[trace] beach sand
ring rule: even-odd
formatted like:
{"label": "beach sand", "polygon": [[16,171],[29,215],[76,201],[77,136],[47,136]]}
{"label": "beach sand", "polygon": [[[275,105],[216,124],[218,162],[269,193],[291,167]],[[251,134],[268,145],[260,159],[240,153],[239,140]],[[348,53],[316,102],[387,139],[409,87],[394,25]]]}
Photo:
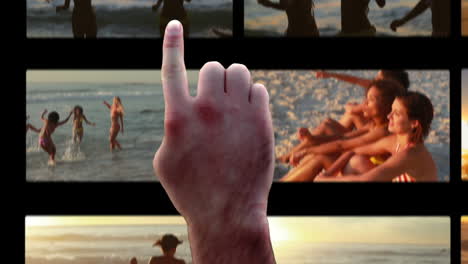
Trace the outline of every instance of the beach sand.
{"label": "beach sand", "polygon": [[[313,71],[308,71],[252,71],[253,81],[262,83],[267,87],[270,97],[270,109],[273,121],[275,140],[275,153],[277,157],[285,153],[299,142],[297,138],[297,129],[301,127],[314,128],[319,125],[321,121],[328,117],[339,120],[344,111],[344,106],[347,101],[361,102],[364,95],[363,88],[331,79],[316,79]],[[415,90],[423,93],[430,97],[435,109],[435,116],[430,134],[426,140],[426,145],[429,149],[437,165],[439,180],[448,181],[450,173],[450,136],[449,129],[450,125],[449,102],[449,71],[409,71],[411,84],[410,90]],[[277,180],[283,176],[289,171],[289,166],[276,162],[274,179]],[[372,79],[378,71],[335,71]]]}
{"label": "beach sand", "polygon": [[464,36],[468,36],[468,3],[463,3],[462,8],[462,35]]}

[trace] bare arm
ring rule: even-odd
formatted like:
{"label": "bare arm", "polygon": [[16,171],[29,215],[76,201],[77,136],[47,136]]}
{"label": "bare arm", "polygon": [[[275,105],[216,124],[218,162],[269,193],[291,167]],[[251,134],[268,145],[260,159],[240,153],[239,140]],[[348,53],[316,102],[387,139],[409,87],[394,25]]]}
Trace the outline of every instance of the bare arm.
{"label": "bare arm", "polygon": [[361,86],[361,87],[366,88],[371,84],[373,80],[366,79],[349,75],[346,74],[334,73],[323,71],[318,71],[316,74],[316,78],[333,78],[342,81],[350,83]]}
{"label": "bare arm", "polygon": [[154,5],[152,6],[152,10],[153,12],[157,12],[157,11],[160,7],[162,3],[163,0],[158,0],[158,2]]}
{"label": "bare arm", "polygon": [[71,111],[66,119],[62,121],[57,123],[57,126],[60,126],[66,123],[67,123],[71,116],[73,112],[74,111]]}
{"label": "bare arm", "polygon": [[339,177],[335,178],[319,179],[322,181],[334,181],[338,182],[342,181],[349,182],[354,182],[358,181],[363,182],[391,182],[393,178],[394,178],[408,171],[413,164],[414,166],[414,159],[413,161],[414,154],[411,156],[409,151],[400,152],[396,155],[391,156],[387,161],[362,175],[355,175]]}
{"label": "bare arm", "polygon": [[64,10],[68,10],[70,5],[70,0],[65,0],[64,5],[58,6],[56,8],[56,12],[58,12]]}
{"label": "bare arm", "polygon": [[354,138],[338,140],[331,142],[312,147],[306,150],[306,154],[329,154],[339,152],[343,152],[367,144],[374,142],[379,139],[386,135],[385,129],[376,129],[369,132]]}
{"label": "bare arm", "polygon": [[95,123],[88,121],[85,115],[83,115],[83,118],[85,122],[89,125],[90,125],[94,126],[95,124]]}
{"label": "bare arm", "polygon": [[266,7],[275,8],[273,9],[282,10],[286,10],[286,6],[284,2],[282,1],[281,1],[278,3],[271,2],[270,0],[257,0],[258,3]]}
{"label": "bare arm", "polygon": [[402,18],[393,21],[390,26],[392,30],[396,31],[397,28],[403,25],[421,14],[431,6],[430,1],[424,0],[420,0],[413,9]]}
{"label": "bare arm", "polygon": [[111,109],[111,105],[109,104],[105,101],[103,101],[103,104],[109,108],[107,109]]}
{"label": "bare arm", "polygon": [[355,154],[353,151],[350,151],[343,153],[333,164],[325,173],[322,173],[323,176],[333,176],[339,173],[346,165],[349,161]]}
{"label": "bare arm", "polygon": [[121,112],[119,115],[119,117],[121,125],[121,132],[124,133],[124,127],[123,116]]}
{"label": "bare arm", "polygon": [[45,109],[42,114],[41,116],[41,120],[43,121],[46,121],[46,118],[45,120],[44,116],[47,112],[47,109]]}
{"label": "bare arm", "polygon": [[27,127],[33,131],[37,133],[41,133],[39,132],[42,130],[38,129],[32,125],[30,124],[28,124]]}

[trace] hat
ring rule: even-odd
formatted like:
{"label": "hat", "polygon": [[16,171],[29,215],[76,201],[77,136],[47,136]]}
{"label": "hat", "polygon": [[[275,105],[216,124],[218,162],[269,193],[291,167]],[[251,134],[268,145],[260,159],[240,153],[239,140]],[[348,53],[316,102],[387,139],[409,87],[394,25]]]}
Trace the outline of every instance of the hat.
{"label": "hat", "polygon": [[162,238],[154,243],[153,246],[160,246],[164,249],[162,250],[167,250],[175,248],[180,244],[183,243],[177,237],[171,234],[165,234]]}

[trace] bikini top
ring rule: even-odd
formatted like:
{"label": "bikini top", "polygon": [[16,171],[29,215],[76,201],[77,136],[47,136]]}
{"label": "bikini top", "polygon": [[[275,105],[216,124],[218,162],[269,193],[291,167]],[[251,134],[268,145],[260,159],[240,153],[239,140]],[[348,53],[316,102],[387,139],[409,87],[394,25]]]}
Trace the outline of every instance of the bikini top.
{"label": "bikini top", "polygon": [[[408,174],[406,173],[404,173],[392,179],[392,182],[397,182],[401,183],[401,182],[405,183],[410,182],[416,182],[416,179]],[[410,143],[408,143],[405,147],[404,149],[411,148],[409,147],[414,147],[414,144]],[[396,150],[395,153],[397,153],[399,152],[400,144],[397,144]]]}

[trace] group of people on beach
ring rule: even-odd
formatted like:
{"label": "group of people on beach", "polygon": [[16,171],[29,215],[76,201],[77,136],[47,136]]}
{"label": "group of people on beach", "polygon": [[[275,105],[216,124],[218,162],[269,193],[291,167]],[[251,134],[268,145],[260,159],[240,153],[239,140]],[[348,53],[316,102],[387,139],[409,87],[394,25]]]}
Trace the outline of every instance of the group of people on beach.
{"label": "group of people on beach", "polygon": [[[175,258],[174,255],[175,255],[177,246],[182,243],[175,235],[169,234],[165,234],[162,238],[152,245],[155,246],[160,246],[163,252],[163,256],[154,256],[150,258],[148,264],[185,264],[185,260]],[[133,257],[130,261],[130,264],[138,264],[137,258]]]}
{"label": "group of people on beach", "polygon": [[[261,5],[279,10],[285,11],[288,19],[288,25],[285,35],[291,37],[313,37],[319,36],[319,31],[315,19],[313,10],[314,8],[314,0],[279,0],[279,2],[275,2],[271,0],[256,0]],[[370,0],[341,0],[341,27],[340,36],[376,36],[376,29],[369,20],[368,15]],[[393,31],[397,31],[397,29],[421,14],[429,8],[432,12],[432,22],[433,36],[448,36],[450,31],[450,1],[444,0],[419,0],[417,4],[403,17],[399,19],[393,20],[389,26]],[[386,0],[375,0],[378,6],[382,9],[386,4]]]}
{"label": "group of people on beach", "polygon": [[428,136],[434,113],[433,106],[429,98],[424,94],[409,90],[410,83],[407,72],[402,70],[380,70],[374,79],[370,80],[343,74],[324,72],[316,72],[316,78],[333,78],[360,86],[365,89],[366,97],[361,103],[347,103],[345,107],[345,113],[339,121],[329,118],[325,120],[315,129],[299,128],[298,135],[300,143],[285,154],[277,158],[278,161],[294,166],[292,170],[279,180],[285,182],[322,181],[385,181],[400,182],[437,181],[437,169],[430,153],[424,145],[424,140]]}
{"label": "group of people on beach", "polygon": [[[55,165],[55,161],[56,147],[52,139],[52,135],[55,131],[57,127],[61,126],[67,123],[73,113],[73,121],[72,136],[74,144],[80,144],[83,138],[84,133],[83,120],[87,125],[95,126],[95,123],[89,121],[84,114],[83,108],[77,104],[70,112],[68,116],[64,120],[60,120],[60,115],[55,111],[50,112],[45,119],[45,115],[49,112],[45,109],[40,117],[44,125],[39,129],[29,123],[26,123],[26,133],[31,130],[39,134],[39,145],[49,156],[48,165],[53,166]],[[123,124],[124,109],[120,97],[115,96],[113,99],[112,105],[103,100],[103,104],[110,110],[111,124],[109,135],[110,150],[113,151],[116,147],[120,150],[122,149],[120,144],[116,139],[119,132],[124,133],[124,122]],[[26,121],[30,118],[27,115]]]}
{"label": "group of people on beach", "polygon": [[[72,15],[72,29],[74,38],[97,38],[97,26],[95,10],[92,6],[92,0],[73,0],[74,4]],[[159,27],[161,36],[163,37],[167,24],[172,20],[175,19],[179,20],[183,24],[184,30],[184,35],[187,37],[189,33],[189,22],[186,10],[183,5],[184,1],[189,2],[192,0],[158,0],[157,3],[152,6],[152,11],[157,12],[162,4],[162,10],[160,16]],[[56,12],[60,12],[69,9],[71,0],[65,0],[64,4],[56,7]],[[50,0],[45,1],[50,2]]]}

